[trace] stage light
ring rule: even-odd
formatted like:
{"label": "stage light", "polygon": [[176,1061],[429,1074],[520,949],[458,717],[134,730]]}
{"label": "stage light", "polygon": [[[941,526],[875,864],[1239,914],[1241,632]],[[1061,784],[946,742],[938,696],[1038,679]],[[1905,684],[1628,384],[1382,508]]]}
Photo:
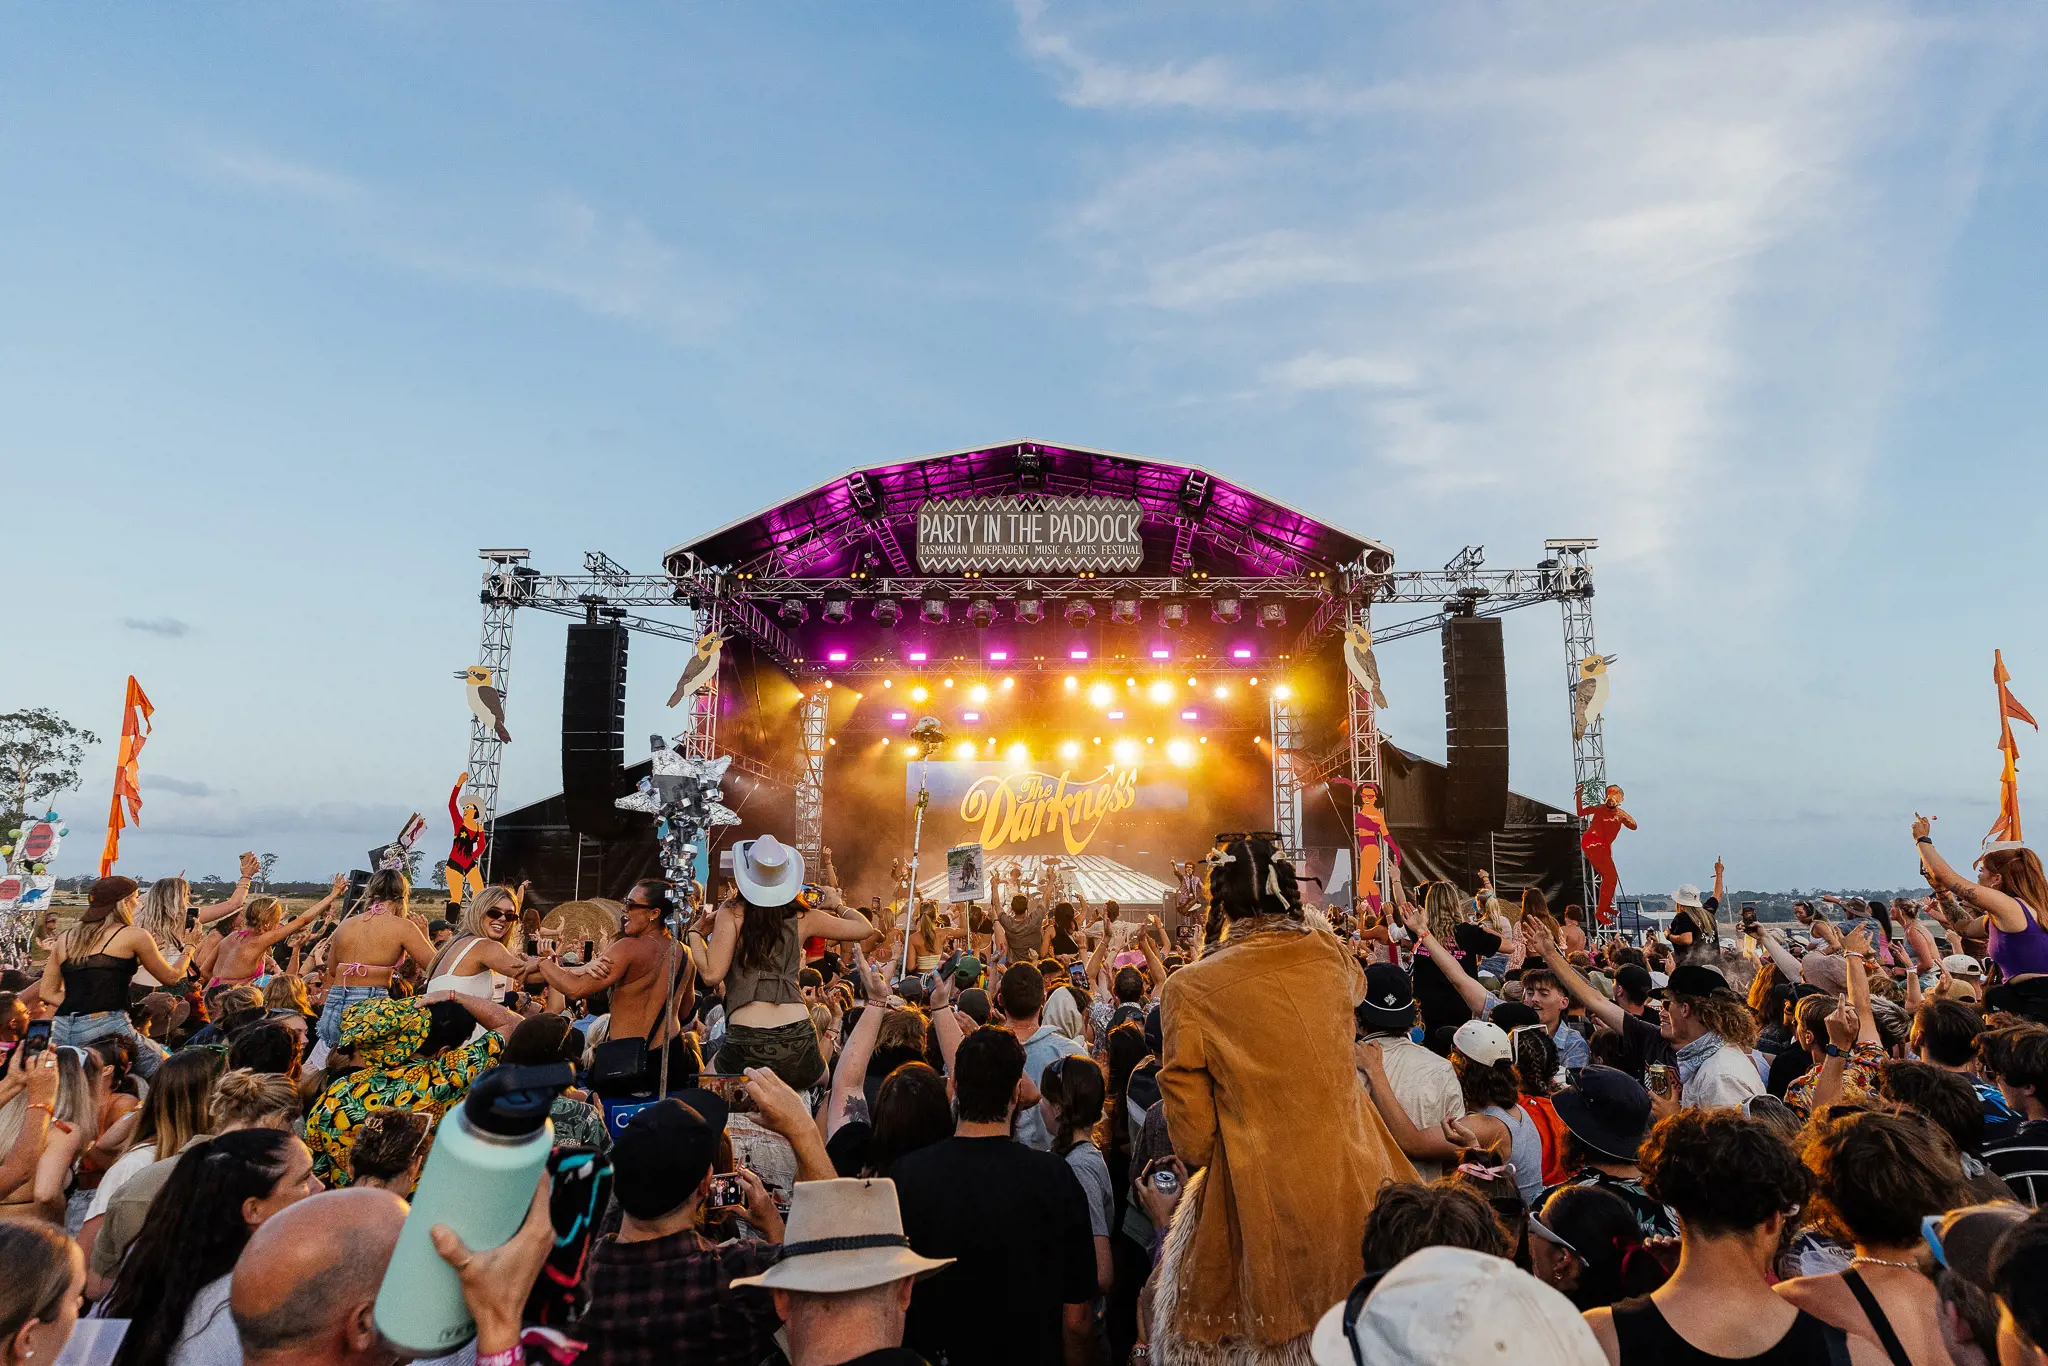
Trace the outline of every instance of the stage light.
{"label": "stage light", "polygon": [[1254,676],[1248,680],[1249,686],[1254,687],[1258,686],[1259,682],[1258,677]]}
{"label": "stage light", "polygon": [[821,612],[821,621],[834,625],[843,625],[849,620],[851,613],[851,596],[843,593],[828,593],[825,598]]}
{"label": "stage light", "polygon": [[836,746],[836,737],[828,737],[828,746]]}
{"label": "stage light", "polygon": [[1168,703],[1173,699],[1174,693],[1173,685],[1162,680],[1152,684],[1148,692],[1151,701],[1160,704]]}
{"label": "stage light", "polygon": [[823,685],[824,689],[831,690],[834,686],[833,680],[827,679]]}
{"label": "stage light", "polygon": [[1029,762],[1030,756],[1028,746],[1021,742],[1015,742],[1007,749],[1007,756],[1011,762],[1021,764]]}
{"label": "stage light", "polygon": [[889,689],[893,688],[893,679],[885,678],[882,682],[882,687],[885,689]]}
{"label": "stage light", "polygon": [[1080,746],[1078,742],[1070,740],[1062,744],[1059,751],[1062,758],[1070,761],[1078,758],[1080,753]]}
{"label": "stage light", "polygon": [[790,597],[783,600],[777,614],[780,621],[789,626],[799,626],[808,619],[808,607],[801,598]]}
{"label": "stage light", "polygon": [[1133,763],[1139,758],[1139,747],[1132,741],[1126,739],[1117,741],[1112,748],[1113,755],[1119,762],[1128,763]]}
{"label": "stage light", "polygon": [[1092,741],[1094,745],[1099,746],[1102,744],[1102,740],[1100,736],[1095,736]]}
{"label": "stage light", "polygon": [[972,711],[967,711],[962,713],[962,718],[963,722],[978,722],[980,719],[980,713]]}
{"label": "stage light", "polygon": [[929,690],[921,685],[913,688],[909,695],[913,702],[921,703],[927,700],[929,696]]}
{"label": "stage light", "polygon": [[1070,628],[1079,629],[1086,627],[1092,620],[1095,614],[1095,610],[1091,603],[1083,599],[1069,600],[1064,609],[1064,617]]}
{"label": "stage light", "polygon": [[925,662],[928,658],[928,652],[921,650],[916,650],[908,653],[907,658],[910,662],[919,663]]}
{"label": "stage light", "polygon": [[1206,744],[1208,740],[1208,736],[1204,735],[1199,737],[1198,738],[1198,743],[1202,744]]}
{"label": "stage light", "polygon": [[1078,685],[1078,679],[1071,675],[1065,677],[1064,682],[1065,691],[1072,692],[1077,691]]}
{"label": "stage light", "polygon": [[996,613],[995,606],[991,600],[984,598],[976,598],[971,601],[968,610],[968,619],[971,625],[978,629],[986,629],[993,625]]}
{"label": "stage light", "polygon": [[1159,612],[1160,625],[1165,629],[1176,630],[1185,626],[1188,618],[1188,610],[1185,603],[1177,601],[1169,601],[1161,604]]}
{"label": "stage light", "polygon": [[1036,597],[1021,597],[1016,600],[1016,619],[1020,624],[1035,625],[1044,620],[1045,613],[1043,600]]}
{"label": "stage light", "polygon": [[974,744],[970,741],[962,741],[956,746],[955,751],[956,758],[963,760],[970,760],[974,758],[976,750]]}
{"label": "stage light", "polygon": [[1187,686],[1191,688],[1198,686],[1198,681],[1195,676],[1189,675],[1186,680]]}
{"label": "stage light", "polygon": [[1125,713],[1121,710],[1112,710],[1106,713],[1107,719],[1117,720],[1121,720],[1125,719]]}
{"label": "stage light", "polygon": [[1229,689],[1223,685],[1217,685],[1213,691],[1213,696],[1220,701],[1229,697]]}
{"label": "stage light", "polygon": [[942,682],[942,686],[946,688],[952,688],[954,685],[954,679],[950,677],[945,677]]}
{"label": "stage light", "polygon": [[1163,649],[1155,649],[1150,652],[1152,659],[1161,661],[1171,659],[1170,651]]}
{"label": "stage light", "polygon": [[1007,691],[1014,689],[1014,679],[1010,677],[1004,677],[1001,681],[1001,689]]}
{"label": "stage light", "polygon": [[1254,657],[1254,653],[1249,647],[1238,647],[1231,651],[1232,659],[1237,660],[1249,660]]}
{"label": "stage light", "polygon": [[1137,598],[1119,598],[1112,601],[1110,616],[1112,622],[1121,625],[1136,625],[1140,615],[1140,604]]}
{"label": "stage light", "polygon": [[847,659],[847,653],[844,651],[830,651],[827,655],[827,659],[829,663],[845,663]]}
{"label": "stage light", "polygon": [[902,614],[901,604],[897,600],[884,598],[876,601],[872,609],[872,617],[878,625],[887,628],[893,628],[900,622]]}
{"label": "stage light", "polygon": [[986,658],[991,662],[1007,662],[1009,653],[1005,650],[989,651]]}
{"label": "stage light", "polygon": [[1185,740],[1177,739],[1170,742],[1166,749],[1169,759],[1174,765],[1184,767],[1192,764],[1195,757],[1195,749]]}
{"label": "stage light", "polygon": [[1211,608],[1212,621],[1223,624],[1235,624],[1241,620],[1242,610],[1241,600],[1234,596],[1214,598]]}
{"label": "stage light", "polygon": [[906,741],[902,745],[902,749],[908,754],[914,756],[919,752],[920,747],[916,742]]}
{"label": "stage light", "polygon": [[975,703],[982,703],[988,701],[989,691],[985,685],[976,684],[969,692],[969,699]]}
{"label": "stage light", "polygon": [[1089,658],[1089,652],[1084,648],[1076,648],[1069,651],[1069,660],[1084,661]]}
{"label": "stage light", "polygon": [[863,700],[865,696],[864,692],[858,691],[853,692],[856,700]]}
{"label": "stage light", "polygon": [[1147,736],[1145,741],[1146,745],[1150,746],[1155,744],[1155,737]]}
{"label": "stage light", "polygon": [[892,722],[903,722],[907,721],[908,717],[906,712],[897,711],[890,714],[890,718]]}
{"label": "stage light", "polygon": [[1099,707],[1107,706],[1113,695],[1112,691],[1108,684],[1099,682],[1090,687],[1088,696],[1091,703]]}
{"label": "stage light", "polygon": [[1273,695],[1276,699],[1283,700],[1287,700],[1293,696],[1291,686],[1281,684],[1274,689]]}
{"label": "stage light", "polygon": [[1280,602],[1269,602],[1262,605],[1258,611],[1257,624],[1262,628],[1277,628],[1285,626],[1287,617],[1285,605]]}
{"label": "stage light", "polygon": [[921,619],[928,624],[936,625],[945,624],[949,619],[949,601],[943,590],[927,591],[921,602],[920,613]]}
{"label": "stage light", "polygon": [[1180,713],[1181,719],[1188,720],[1194,720],[1198,719],[1197,712],[1193,710],[1185,710]]}

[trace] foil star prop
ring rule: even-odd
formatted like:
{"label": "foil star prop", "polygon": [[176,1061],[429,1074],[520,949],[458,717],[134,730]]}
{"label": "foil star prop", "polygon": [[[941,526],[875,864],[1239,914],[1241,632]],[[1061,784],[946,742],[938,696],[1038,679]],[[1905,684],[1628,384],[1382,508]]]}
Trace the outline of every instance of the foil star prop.
{"label": "foil star prop", "polygon": [[729,755],[710,760],[689,759],[659,734],[650,737],[651,774],[639,781],[634,792],[615,801],[615,808],[652,815],[657,819],[656,833],[665,866],[672,880],[686,881],[693,870],[695,854],[709,828],[739,824],[739,816],[723,803],[722,781],[732,759]]}

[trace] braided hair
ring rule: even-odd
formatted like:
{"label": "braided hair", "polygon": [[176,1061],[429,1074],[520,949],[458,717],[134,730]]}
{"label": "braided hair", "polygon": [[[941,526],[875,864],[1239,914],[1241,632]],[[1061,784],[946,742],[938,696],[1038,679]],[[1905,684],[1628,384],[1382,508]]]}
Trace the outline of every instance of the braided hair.
{"label": "braided hair", "polygon": [[1219,942],[1227,921],[1266,915],[1286,915],[1299,920],[1304,915],[1296,872],[1291,863],[1278,857],[1271,839],[1255,835],[1230,842],[1221,853],[1219,862],[1212,863],[1209,875],[1209,911],[1204,930],[1204,951]]}

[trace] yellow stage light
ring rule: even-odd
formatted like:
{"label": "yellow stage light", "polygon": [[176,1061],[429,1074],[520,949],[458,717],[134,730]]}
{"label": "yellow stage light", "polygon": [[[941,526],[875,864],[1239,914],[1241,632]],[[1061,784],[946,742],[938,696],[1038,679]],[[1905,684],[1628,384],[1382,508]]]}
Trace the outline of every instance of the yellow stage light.
{"label": "yellow stage light", "polygon": [[1174,765],[1183,767],[1191,765],[1195,758],[1195,749],[1185,740],[1177,739],[1170,742],[1167,748],[1168,757]]}
{"label": "yellow stage light", "polygon": [[1099,707],[1107,706],[1113,695],[1112,691],[1109,685],[1105,683],[1097,683],[1089,689],[1089,701]]}
{"label": "yellow stage light", "polygon": [[1199,685],[1197,678],[1193,676],[1189,676],[1186,681],[1188,687],[1193,688]]}
{"label": "yellow stage light", "polygon": [[950,676],[942,680],[943,682],[942,686],[946,688],[952,688],[954,685],[954,681]]}
{"label": "yellow stage light", "polygon": [[833,681],[828,679],[824,682],[824,687],[828,690],[832,689],[834,685]]}
{"label": "yellow stage light", "polygon": [[1060,747],[1060,755],[1063,759],[1070,760],[1078,758],[1080,753],[1080,746],[1078,742],[1070,740],[1063,743]]}
{"label": "yellow stage light", "polygon": [[969,696],[971,701],[978,704],[986,702],[989,696],[988,687],[978,684],[970,689]]}
{"label": "yellow stage light", "polygon": [[911,689],[909,696],[913,702],[921,703],[927,700],[929,696],[929,690],[920,685]]}
{"label": "yellow stage light", "polygon": [[1132,763],[1136,761],[1139,756],[1138,746],[1132,741],[1126,739],[1117,741],[1113,747],[1113,755],[1119,762]]}
{"label": "yellow stage light", "polygon": [[1125,681],[1125,685],[1127,688],[1135,688],[1137,685],[1135,678],[1131,677],[1127,677]]}
{"label": "yellow stage light", "polygon": [[1149,736],[1145,740],[1146,745],[1150,746],[1156,743],[1155,737]]}
{"label": "yellow stage light", "polygon": [[1259,680],[1255,675],[1249,679],[1249,686],[1255,687],[1259,685]]}
{"label": "yellow stage light", "polygon": [[1027,763],[1030,758],[1029,747],[1022,742],[1016,742],[1011,745],[1007,751],[1007,756],[1011,762],[1020,764]]}
{"label": "yellow stage light", "polygon": [[882,686],[886,689],[893,687],[893,680],[886,678],[882,682]]}
{"label": "yellow stage light", "polygon": [[1095,736],[1092,741],[1094,745],[1099,746],[1102,744],[1102,738],[1099,736]]}
{"label": "yellow stage light", "polygon": [[1011,690],[1014,686],[1014,679],[1010,677],[1006,677],[1001,680],[1001,688],[1006,691]]}
{"label": "yellow stage light", "polygon": [[970,760],[975,756],[975,745],[970,741],[962,741],[956,747],[955,751],[957,759]]}
{"label": "yellow stage light", "polygon": [[1291,686],[1280,684],[1274,690],[1273,695],[1280,700],[1287,700],[1293,696]]}
{"label": "yellow stage light", "polygon": [[1218,700],[1223,700],[1228,698],[1229,694],[1229,689],[1223,685],[1217,685],[1213,691],[1213,696]]}
{"label": "yellow stage light", "polygon": [[1174,689],[1172,684],[1162,680],[1151,685],[1148,695],[1152,702],[1163,704],[1171,701],[1174,696]]}
{"label": "yellow stage light", "polygon": [[1208,737],[1205,735],[1199,737],[1199,743],[1206,744]]}
{"label": "yellow stage light", "polygon": [[1064,681],[1064,686],[1067,692],[1074,692],[1079,688],[1078,679],[1073,676],[1067,676]]}

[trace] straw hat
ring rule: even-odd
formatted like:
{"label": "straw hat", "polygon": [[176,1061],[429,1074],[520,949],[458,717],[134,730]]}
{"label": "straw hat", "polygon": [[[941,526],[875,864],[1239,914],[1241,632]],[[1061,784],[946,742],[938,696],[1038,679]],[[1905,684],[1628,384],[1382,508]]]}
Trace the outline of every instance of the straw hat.
{"label": "straw hat", "polygon": [[952,1264],[953,1260],[924,1258],[912,1252],[905,1237],[894,1182],[884,1178],[800,1182],[795,1185],[779,1261],[760,1275],[732,1280],[733,1287],[779,1288],[800,1293],[835,1294],[879,1286],[910,1277],[924,1278]]}

